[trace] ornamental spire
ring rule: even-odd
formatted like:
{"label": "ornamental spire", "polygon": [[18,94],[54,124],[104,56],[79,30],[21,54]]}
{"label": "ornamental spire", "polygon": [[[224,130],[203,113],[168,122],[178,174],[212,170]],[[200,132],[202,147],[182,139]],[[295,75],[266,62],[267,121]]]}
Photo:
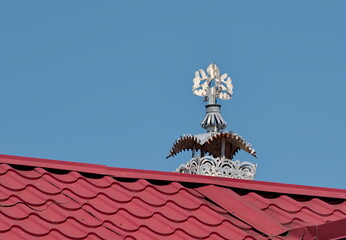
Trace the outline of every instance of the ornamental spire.
{"label": "ornamental spire", "polygon": [[220,75],[220,70],[214,62],[208,66],[206,73],[202,68],[195,72],[193,80],[193,85],[192,90],[194,94],[205,98],[203,102],[207,102],[206,109],[206,115],[200,124],[208,133],[193,135],[184,135],[176,140],[171,149],[167,158],[173,156],[182,151],[188,150],[192,150],[192,159],[186,164],[182,164],[176,171],[182,173],[196,174],[245,179],[253,179],[256,172],[257,164],[253,164],[249,162],[243,162],[232,160],[238,151],[242,150],[256,157],[256,151],[252,148],[251,144],[247,143],[242,137],[233,132],[220,132],[228,125],[221,115],[221,105],[217,104],[217,99],[228,100],[232,98],[233,88],[232,81],[227,73]]}
{"label": "ornamental spire", "polygon": [[195,76],[193,82],[192,90],[195,95],[204,97],[204,102],[209,102],[206,106],[206,115],[202,122],[201,121],[201,126],[209,132],[218,132],[226,128],[227,124],[223,118],[221,114],[221,105],[217,104],[217,98],[224,100],[228,100],[232,98],[233,88],[232,81],[227,73],[220,75],[220,70],[214,62],[207,67],[207,74],[202,68],[195,72]]}

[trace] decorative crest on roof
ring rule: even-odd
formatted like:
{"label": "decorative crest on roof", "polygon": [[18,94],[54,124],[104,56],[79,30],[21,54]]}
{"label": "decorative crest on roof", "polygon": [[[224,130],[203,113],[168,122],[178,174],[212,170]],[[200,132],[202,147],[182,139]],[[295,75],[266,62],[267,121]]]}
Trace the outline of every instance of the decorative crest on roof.
{"label": "decorative crest on roof", "polygon": [[[220,76],[220,70],[214,62],[208,66],[207,71],[207,75],[204,70],[200,69],[195,72],[195,76],[193,80],[194,86],[193,84],[192,90],[194,94],[200,96],[204,97],[204,101],[207,102],[208,100],[208,104],[217,104],[217,98],[224,100],[228,100],[232,98],[233,88],[232,81],[228,74],[226,73]],[[214,80],[214,86],[212,86],[212,80]]]}
{"label": "decorative crest on roof", "polygon": [[195,72],[193,82],[192,90],[195,95],[204,97],[204,102],[209,102],[206,106],[206,115],[202,122],[201,121],[201,126],[209,132],[218,132],[226,128],[227,124],[223,118],[221,114],[221,105],[217,104],[217,98],[224,100],[228,100],[232,98],[233,88],[232,81],[227,73],[220,75],[220,70],[214,62],[207,67],[207,74],[202,68]]}
{"label": "decorative crest on roof", "polygon": [[201,69],[195,72],[192,90],[195,95],[204,97],[204,101],[209,103],[206,106],[206,115],[200,125],[207,130],[207,133],[195,135],[184,135],[176,140],[167,158],[173,156],[182,151],[188,150],[192,150],[192,159],[186,164],[182,164],[176,171],[182,173],[198,174],[236,178],[247,179],[254,179],[256,171],[257,164],[253,164],[249,162],[240,162],[239,160],[233,161],[233,158],[238,151],[242,150],[256,157],[256,152],[249,143],[245,142],[243,138],[232,132],[220,132],[228,125],[221,115],[221,105],[217,104],[217,98],[227,100],[232,98],[233,88],[232,81],[227,73],[220,75],[220,70],[214,62],[207,67],[207,73]]}

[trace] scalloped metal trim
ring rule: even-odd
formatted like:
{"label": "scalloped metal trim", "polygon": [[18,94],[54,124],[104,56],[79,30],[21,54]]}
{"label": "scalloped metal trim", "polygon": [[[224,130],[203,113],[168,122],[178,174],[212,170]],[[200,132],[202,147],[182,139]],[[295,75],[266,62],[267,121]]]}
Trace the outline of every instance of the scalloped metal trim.
{"label": "scalloped metal trim", "polygon": [[[209,133],[197,135],[184,135],[178,138],[174,143],[170,151],[170,152],[166,158],[174,156],[178,153],[186,150],[199,149],[204,145],[208,145],[214,143],[212,142],[223,137],[227,138],[228,142],[234,146],[232,153],[231,158],[241,149],[247,152],[253,156],[257,157],[255,149],[253,148],[251,144],[246,142],[242,137],[232,132],[228,133],[224,132],[220,132],[218,133]],[[217,153],[213,153],[206,151],[210,154],[216,157],[222,157]]]}
{"label": "scalloped metal trim", "polygon": [[201,158],[200,157],[192,158],[187,164],[183,164],[179,166],[176,170],[176,172],[183,173],[204,175],[233,178],[242,179],[253,180],[256,173],[257,165],[246,161],[242,162],[238,160],[234,161],[227,159],[214,158],[210,156],[206,156]]}

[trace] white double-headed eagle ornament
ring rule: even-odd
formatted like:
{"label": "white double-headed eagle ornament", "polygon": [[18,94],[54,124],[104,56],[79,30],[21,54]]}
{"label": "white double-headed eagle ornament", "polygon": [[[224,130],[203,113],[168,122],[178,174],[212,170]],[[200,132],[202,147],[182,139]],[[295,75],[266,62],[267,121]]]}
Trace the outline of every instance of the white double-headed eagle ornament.
{"label": "white double-headed eagle ornament", "polygon": [[[217,64],[211,63],[207,69],[207,73],[202,69],[197,70],[194,75],[192,91],[196,95],[204,97],[204,101],[208,101],[208,104],[217,104],[217,98],[224,100],[232,99],[233,88],[232,81],[230,77],[229,77],[227,73],[220,75],[220,69],[215,65]],[[214,81],[214,85],[212,85],[213,79]]]}

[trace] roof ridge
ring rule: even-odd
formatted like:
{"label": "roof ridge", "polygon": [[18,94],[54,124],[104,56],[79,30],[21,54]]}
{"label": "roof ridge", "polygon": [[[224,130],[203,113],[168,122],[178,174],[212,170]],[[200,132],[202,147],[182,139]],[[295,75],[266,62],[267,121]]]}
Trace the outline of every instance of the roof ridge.
{"label": "roof ridge", "polygon": [[0,154],[0,163],[46,168],[72,171],[106,175],[122,178],[129,178],[153,180],[158,180],[176,182],[182,182],[204,184],[211,184],[228,187],[267,192],[282,193],[296,195],[310,196],[332,198],[346,199],[346,190],[342,189],[320,187],[300,185],[270,182],[229,178],[217,177],[201,175],[184,174],[180,173],[146,170],[123,168],[111,167],[104,165],[55,160],[51,160],[39,158],[16,156],[6,155]]}

